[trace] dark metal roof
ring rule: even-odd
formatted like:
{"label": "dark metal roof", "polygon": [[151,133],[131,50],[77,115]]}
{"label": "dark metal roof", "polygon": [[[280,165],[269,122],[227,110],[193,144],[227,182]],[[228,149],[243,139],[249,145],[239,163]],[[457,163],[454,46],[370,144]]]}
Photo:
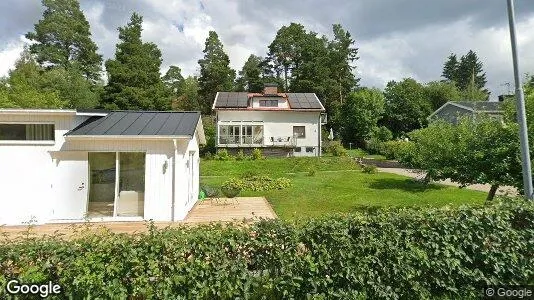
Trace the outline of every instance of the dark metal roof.
{"label": "dark metal roof", "polygon": [[131,136],[193,136],[200,117],[200,112],[160,112],[126,111],[112,111],[106,116],[101,117],[93,116],[72,130],[66,133],[67,136],[91,136],[108,135],[112,136],[116,135]]}
{"label": "dark metal roof", "polygon": [[456,104],[467,107],[471,110],[474,111],[480,111],[478,112],[487,111],[502,111],[502,102],[488,101],[455,101]]}
{"label": "dark metal roof", "polygon": [[292,109],[323,109],[322,105],[317,97],[314,93],[287,93],[289,104]]}
{"label": "dark metal roof", "polygon": [[[315,93],[284,93],[275,95],[250,94],[251,97],[262,100],[287,99],[282,95],[286,96],[289,103],[290,109],[295,110],[324,110],[324,109]],[[249,107],[248,98],[249,98],[249,94],[245,92],[219,92],[216,97],[214,107],[216,108],[245,108]]]}

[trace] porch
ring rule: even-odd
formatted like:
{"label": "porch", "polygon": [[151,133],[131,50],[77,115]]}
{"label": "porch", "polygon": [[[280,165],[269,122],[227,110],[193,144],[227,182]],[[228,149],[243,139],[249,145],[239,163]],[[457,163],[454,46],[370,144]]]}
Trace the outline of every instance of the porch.
{"label": "porch", "polygon": [[[208,199],[198,202],[192,209],[183,221],[171,222],[155,222],[154,225],[158,228],[170,227],[188,225],[195,225],[213,222],[228,222],[255,221],[261,218],[278,218],[270,205],[264,197],[241,197],[231,199],[222,198],[218,199]],[[31,234],[44,235],[63,234],[67,236],[74,233],[76,229],[90,228],[91,230],[108,229],[116,233],[134,233],[147,231],[147,223],[143,221],[126,221],[122,222],[101,222],[57,223],[31,226]],[[29,226],[25,225],[21,226],[0,226],[0,242],[5,234],[12,236],[23,235],[28,232]]]}

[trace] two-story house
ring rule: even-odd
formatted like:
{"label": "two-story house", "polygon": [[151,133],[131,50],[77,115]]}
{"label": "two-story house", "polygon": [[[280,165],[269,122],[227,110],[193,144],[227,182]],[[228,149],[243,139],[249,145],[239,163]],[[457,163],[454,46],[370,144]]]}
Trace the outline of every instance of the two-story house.
{"label": "two-story house", "polygon": [[212,108],[216,113],[217,137],[215,146],[219,149],[228,149],[230,153],[235,153],[241,149],[245,153],[249,153],[255,148],[261,148],[266,156],[321,156],[321,126],[326,122],[325,108],[314,93],[279,93],[276,84],[266,84],[263,93],[231,92],[218,92]]}

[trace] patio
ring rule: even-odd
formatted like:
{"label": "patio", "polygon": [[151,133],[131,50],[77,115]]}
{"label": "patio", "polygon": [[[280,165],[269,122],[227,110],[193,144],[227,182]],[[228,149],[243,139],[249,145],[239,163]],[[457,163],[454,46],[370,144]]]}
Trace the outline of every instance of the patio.
{"label": "patio", "polygon": [[[189,213],[185,220],[174,222],[154,222],[155,226],[159,228],[163,228],[168,226],[193,225],[214,222],[230,222],[253,221],[262,218],[278,218],[268,202],[264,197],[240,197],[231,199],[224,198],[208,199],[198,202]],[[55,233],[68,234],[73,232],[74,228],[83,228],[88,226],[92,229],[107,228],[116,233],[126,233],[143,232],[147,231],[147,226],[146,222],[101,222],[57,223],[32,226],[32,233],[43,235],[51,235]],[[28,230],[28,226],[23,225],[21,226],[0,226],[0,240],[2,234],[6,233],[10,235],[25,234]]]}

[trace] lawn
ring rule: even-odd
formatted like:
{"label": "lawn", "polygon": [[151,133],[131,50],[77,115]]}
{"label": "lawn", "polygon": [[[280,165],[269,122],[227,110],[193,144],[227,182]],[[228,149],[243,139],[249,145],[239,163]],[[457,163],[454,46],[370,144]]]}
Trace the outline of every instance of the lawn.
{"label": "lawn", "polygon": [[[470,204],[482,204],[487,193],[434,184],[426,185],[415,182],[410,178],[398,175],[386,173],[365,174],[360,171],[355,163],[349,158],[325,157],[323,158],[299,158],[269,159],[261,161],[201,161],[201,184],[205,184],[217,186],[230,177],[237,177],[246,172],[252,172],[273,177],[289,177],[292,181],[292,187],[287,189],[261,192],[242,191],[241,196],[265,196],[271,204],[279,217],[285,219],[291,219],[317,216],[329,213],[349,213],[368,206],[436,206]],[[307,170],[311,168],[316,171],[314,176],[309,176]]]}

